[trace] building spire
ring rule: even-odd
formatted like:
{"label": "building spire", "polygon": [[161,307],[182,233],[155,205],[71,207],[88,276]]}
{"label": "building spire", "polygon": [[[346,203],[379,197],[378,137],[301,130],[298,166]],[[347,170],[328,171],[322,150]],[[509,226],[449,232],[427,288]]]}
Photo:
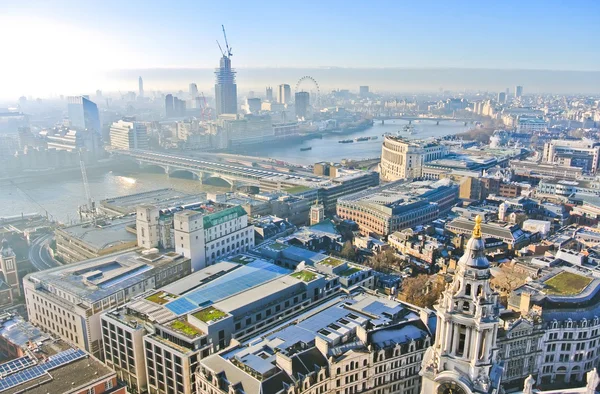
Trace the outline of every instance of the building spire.
{"label": "building spire", "polygon": [[480,215],[477,215],[475,219],[475,225],[473,229],[472,237],[476,239],[481,239],[482,235],[481,230],[481,222],[482,220]]}

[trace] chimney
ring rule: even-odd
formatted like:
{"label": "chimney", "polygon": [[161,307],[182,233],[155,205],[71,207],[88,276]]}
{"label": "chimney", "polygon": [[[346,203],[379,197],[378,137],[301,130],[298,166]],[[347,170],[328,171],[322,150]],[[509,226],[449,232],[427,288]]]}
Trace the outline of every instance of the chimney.
{"label": "chimney", "polygon": [[531,293],[527,292],[523,292],[521,293],[520,304],[520,311],[522,316],[523,316],[529,313],[531,304]]}

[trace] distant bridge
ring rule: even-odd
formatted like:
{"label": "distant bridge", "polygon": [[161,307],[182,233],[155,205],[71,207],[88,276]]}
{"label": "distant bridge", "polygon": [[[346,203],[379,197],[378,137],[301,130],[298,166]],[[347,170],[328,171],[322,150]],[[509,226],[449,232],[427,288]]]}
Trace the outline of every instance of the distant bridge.
{"label": "distant bridge", "polygon": [[408,120],[411,125],[413,121],[420,120],[433,121],[438,124],[443,121],[452,121],[463,122],[467,123],[476,121],[476,119],[471,118],[439,117],[430,117],[408,116],[385,116],[383,117],[377,117],[372,120],[375,121],[380,121],[383,125],[386,120]]}
{"label": "distant bridge", "polygon": [[[195,178],[202,182],[210,178],[218,178],[223,180],[230,184],[232,188],[240,186],[260,186],[260,179],[283,176],[289,177],[306,178],[306,177],[288,173],[230,164],[190,158],[142,150],[116,150],[111,153],[119,156],[128,157],[134,160],[143,167],[153,166],[162,168],[166,174],[170,176],[178,173],[185,172],[192,174]],[[319,180],[317,178],[311,179],[312,180]]]}

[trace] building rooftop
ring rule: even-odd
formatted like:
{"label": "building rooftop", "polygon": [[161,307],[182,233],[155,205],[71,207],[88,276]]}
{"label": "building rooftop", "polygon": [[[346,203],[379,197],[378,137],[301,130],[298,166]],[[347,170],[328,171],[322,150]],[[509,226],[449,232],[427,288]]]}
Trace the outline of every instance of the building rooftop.
{"label": "building rooftop", "polygon": [[206,193],[194,194],[194,195],[186,193],[169,188],[160,189],[118,197],[110,198],[100,201],[100,205],[102,209],[110,212],[116,215],[125,215],[135,213],[137,206],[148,204],[154,205],[161,209],[176,206],[180,206],[200,201],[206,201]]}
{"label": "building rooftop", "polygon": [[190,291],[183,294],[176,300],[166,303],[165,307],[177,315],[181,315],[197,309],[203,306],[207,306],[236,295],[290,273],[290,270],[275,265],[259,258],[248,256],[252,261],[233,270]]}
{"label": "building rooftop", "polygon": [[75,391],[79,387],[86,387],[91,385],[95,382],[102,382],[116,373],[96,359],[79,349],[68,348],[54,352],[51,347],[47,347],[35,354],[35,358],[29,355],[18,360],[13,360],[0,365],[0,370],[4,371],[0,381],[0,392],[9,394],[13,394],[25,392],[35,394],[62,393],[69,393]]}
{"label": "building rooftop", "polygon": [[87,302],[92,303],[96,302],[130,286],[154,276],[154,269],[165,267],[176,261],[186,259],[182,256],[173,252],[144,254],[134,251],[118,253],[33,273],[28,275],[24,279],[40,284],[44,291],[55,293],[59,291],[69,294],[74,298],[73,303]]}
{"label": "building rooftop", "polygon": [[100,251],[122,244],[137,243],[137,237],[135,232],[128,230],[128,227],[133,228],[135,225],[135,218],[129,217],[102,221],[98,221],[96,225],[92,223],[86,223],[78,224],[58,229],[57,232],[61,232],[66,234],[71,237],[75,238],[88,245],[93,249]]}

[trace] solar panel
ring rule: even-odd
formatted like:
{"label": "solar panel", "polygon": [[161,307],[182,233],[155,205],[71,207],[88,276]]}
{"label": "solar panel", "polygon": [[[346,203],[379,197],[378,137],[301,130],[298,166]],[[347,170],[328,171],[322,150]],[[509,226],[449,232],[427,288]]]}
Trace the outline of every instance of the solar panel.
{"label": "solar panel", "polygon": [[34,366],[30,366],[23,370],[11,374],[0,379],[0,391],[16,386],[44,375],[49,371],[78,359],[86,356],[85,352],[79,349],[69,349],[48,358],[48,359],[45,363]]}
{"label": "solar panel", "polygon": [[19,358],[9,361],[0,365],[0,376],[4,376],[15,372],[28,367],[35,364],[34,360],[27,356]]}
{"label": "solar panel", "polygon": [[173,312],[179,315],[184,314],[197,308],[202,305],[208,305],[216,302],[274,279],[280,276],[289,274],[292,271],[265,261],[257,260],[227,274],[169,303],[164,305]]}

